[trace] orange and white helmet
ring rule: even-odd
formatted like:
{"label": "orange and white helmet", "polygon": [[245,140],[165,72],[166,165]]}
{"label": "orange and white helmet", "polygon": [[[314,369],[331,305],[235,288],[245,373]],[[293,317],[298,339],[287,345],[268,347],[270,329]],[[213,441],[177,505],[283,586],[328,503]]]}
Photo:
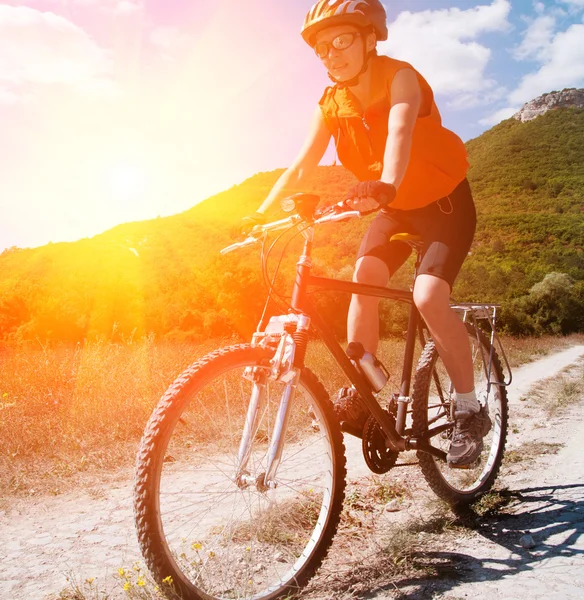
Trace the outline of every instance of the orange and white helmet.
{"label": "orange and white helmet", "polygon": [[360,27],[373,27],[378,41],[386,40],[388,36],[387,19],[385,9],[379,0],[318,0],[306,15],[301,33],[303,38],[309,45],[314,46],[314,36],[321,30],[327,27],[344,24],[351,24]]}

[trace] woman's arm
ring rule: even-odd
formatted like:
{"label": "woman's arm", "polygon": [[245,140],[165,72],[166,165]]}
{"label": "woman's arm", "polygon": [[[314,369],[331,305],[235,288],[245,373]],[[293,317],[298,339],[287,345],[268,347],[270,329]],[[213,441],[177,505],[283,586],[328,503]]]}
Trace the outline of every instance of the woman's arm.
{"label": "woman's arm", "polygon": [[413,130],[419,113],[421,101],[421,91],[415,72],[410,69],[402,69],[396,73],[391,86],[391,105],[388,123],[388,134],[384,156],[384,166],[381,177],[381,181],[391,184],[398,188],[404,177],[409,162]]}
{"label": "woman's arm", "polygon": [[346,197],[351,207],[364,213],[378,209],[382,200],[390,203],[395,195],[395,191],[403,180],[409,162],[413,131],[419,112],[421,100],[421,91],[415,72],[411,69],[401,69],[396,74],[392,82],[391,91],[391,104],[388,122],[388,133],[384,155],[384,167],[379,181],[365,181],[355,185]]}
{"label": "woman's arm", "polygon": [[267,212],[272,205],[288,195],[300,191],[305,182],[321,160],[330,142],[331,133],[326,125],[321,109],[317,107],[312,118],[306,139],[299,153],[291,165],[280,177],[258,210],[261,214]]}

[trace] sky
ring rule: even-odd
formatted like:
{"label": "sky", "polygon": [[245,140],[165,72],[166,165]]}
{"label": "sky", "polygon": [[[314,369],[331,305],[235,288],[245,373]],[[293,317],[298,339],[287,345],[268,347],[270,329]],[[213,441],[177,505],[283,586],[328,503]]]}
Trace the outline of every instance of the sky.
{"label": "sky", "polygon": [[[299,35],[304,16],[314,0],[0,0],[0,250],[13,246],[30,247],[92,236],[120,223],[176,214],[258,172],[289,166],[302,144],[312,113],[329,81],[319,60]],[[379,52],[412,63],[432,85],[445,125],[467,140],[479,135],[540,94],[569,87],[584,87],[584,0],[407,0],[384,1],[389,20],[389,40],[379,44]],[[332,151],[327,152],[322,164],[331,164]]]}

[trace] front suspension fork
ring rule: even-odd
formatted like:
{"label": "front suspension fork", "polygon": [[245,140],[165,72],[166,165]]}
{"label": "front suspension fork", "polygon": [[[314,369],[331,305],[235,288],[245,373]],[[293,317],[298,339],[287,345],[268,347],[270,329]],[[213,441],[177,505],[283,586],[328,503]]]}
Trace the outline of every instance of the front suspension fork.
{"label": "front suspension fork", "polygon": [[252,451],[253,443],[259,426],[261,414],[265,403],[267,373],[263,372],[254,374],[255,380],[248,408],[244,430],[239,449],[236,482],[239,487],[244,488],[254,484],[258,490],[263,491],[276,487],[275,478],[281,459],[284,446],[284,440],[291,409],[300,375],[299,369],[293,380],[287,383],[282,393],[278,410],[276,417],[268,451],[266,470],[254,478],[249,473],[247,468]]}
{"label": "front suspension fork", "polygon": [[[308,318],[299,316],[297,330],[292,335],[286,334],[282,335],[280,342],[272,360],[270,370],[263,368],[251,368],[243,375],[254,383],[248,407],[244,429],[239,449],[236,476],[236,483],[241,489],[253,484],[260,492],[276,487],[275,476],[281,460],[284,444],[284,440],[291,408],[299,381],[308,339]],[[256,436],[265,402],[266,387],[270,379],[284,385],[275,420],[267,456],[266,470],[255,477],[251,476],[247,467],[250,459],[254,440]]]}
{"label": "front suspension fork", "polygon": [[255,439],[259,425],[261,413],[265,402],[265,395],[268,376],[264,369],[254,369],[250,378],[254,381],[249,404],[243,433],[239,448],[236,476],[236,482],[240,487],[244,487],[251,483],[247,469],[247,465],[251,456],[253,440]]}
{"label": "front suspension fork", "polygon": [[287,384],[282,394],[272,437],[268,454],[268,459],[266,471],[263,484],[267,488],[271,488],[275,487],[275,475],[280,463],[284,444],[284,439],[287,428],[290,412],[298,383],[300,371],[298,370],[295,377],[291,382]]}

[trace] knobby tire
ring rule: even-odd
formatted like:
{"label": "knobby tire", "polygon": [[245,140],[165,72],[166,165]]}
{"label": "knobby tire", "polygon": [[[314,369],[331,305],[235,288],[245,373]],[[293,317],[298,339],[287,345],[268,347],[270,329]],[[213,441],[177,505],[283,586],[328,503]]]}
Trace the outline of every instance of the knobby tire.
{"label": "knobby tire", "polygon": [[[490,416],[493,424],[489,433],[484,439],[485,447],[477,464],[468,469],[452,469],[443,461],[427,453],[418,451],[418,458],[423,475],[433,491],[452,506],[468,505],[490,490],[496,479],[502,463],[507,436],[508,416],[508,404],[506,387],[502,385],[491,385],[488,404]],[[452,422],[449,414],[453,390],[433,340],[429,338],[418,362],[412,395],[413,427],[415,436],[424,436],[430,419],[444,414],[429,427]],[[491,381],[500,384],[504,382],[503,369],[498,355],[483,332],[469,323],[465,323],[471,345],[475,375],[475,387],[479,400],[486,391],[486,378],[483,371],[481,347],[487,358],[492,349],[492,366]],[[447,451],[450,443],[451,429],[430,439],[431,444]]]}
{"label": "knobby tire", "polygon": [[[278,487],[262,492],[251,486],[243,490],[234,483],[235,466],[251,384],[242,374],[249,367],[268,370],[273,350],[239,344],[216,351],[196,362],[180,375],[163,396],[147,424],[137,457],[134,499],[134,510],[139,543],[149,570],[167,596],[184,600],[205,600],[240,598],[271,600],[296,591],[304,586],[320,566],[331,544],[339,522],[344,494],[346,469],[342,434],[325,389],[310,369],[303,369],[289,424],[284,454],[277,476]],[[275,414],[269,395],[256,437],[249,470],[256,474],[261,471]],[[272,381],[267,389],[279,393],[279,384]]]}

